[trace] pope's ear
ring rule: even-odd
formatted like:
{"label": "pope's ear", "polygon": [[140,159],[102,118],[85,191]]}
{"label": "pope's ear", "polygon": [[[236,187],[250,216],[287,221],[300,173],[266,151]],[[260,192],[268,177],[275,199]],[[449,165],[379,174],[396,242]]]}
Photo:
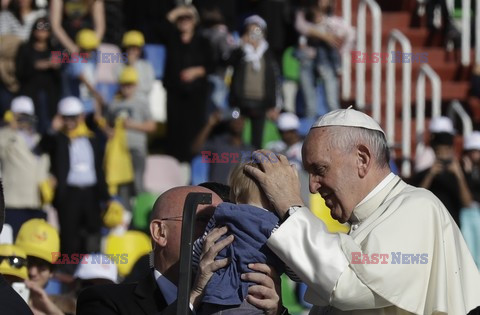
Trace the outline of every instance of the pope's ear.
{"label": "pope's ear", "polygon": [[157,220],[155,219],[151,221],[150,225],[150,229],[151,237],[154,243],[159,246],[161,247],[165,247],[167,243],[167,227],[162,220]]}
{"label": "pope's ear", "polygon": [[357,148],[357,164],[358,174],[360,178],[364,178],[368,173],[371,167],[372,161],[372,157],[370,149],[367,146],[363,145],[359,145]]}

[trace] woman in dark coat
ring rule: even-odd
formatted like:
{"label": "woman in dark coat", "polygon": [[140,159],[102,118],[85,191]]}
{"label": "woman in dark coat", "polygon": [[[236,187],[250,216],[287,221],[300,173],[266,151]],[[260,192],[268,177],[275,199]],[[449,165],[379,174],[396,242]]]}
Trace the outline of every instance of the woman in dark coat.
{"label": "woman in dark coat", "polygon": [[166,21],[162,24],[161,33],[162,41],[165,45],[167,54],[165,66],[165,74],[163,82],[167,92],[167,153],[182,161],[188,161],[192,160],[191,146],[195,137],[205,124],[206,120],[207,103],[209,94],[209,84],[207,80],[207,74],[213,71],[214,65],[213,53],[209,41],[200,35],[195,29],[198,22],[198,14],[193,6],[179,6],[168,13]]}

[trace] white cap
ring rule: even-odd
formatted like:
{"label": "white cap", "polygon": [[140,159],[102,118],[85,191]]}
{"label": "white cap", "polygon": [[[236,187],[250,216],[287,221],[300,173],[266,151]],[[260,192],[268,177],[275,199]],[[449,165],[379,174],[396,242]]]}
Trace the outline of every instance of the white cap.
{"label": "white cap", "polygon": [[464,150],[480,150],[480,132],[478,131],[474,131],[464,139]]}
{"label": "white cap", "polygon": [[298,130],[300,125],[298,117],[295,114],[288,112],[279,115],[277,123],[278,128],[280,131],[297,130]]}
{"label": "white cap", "polygon": [[455,130],[454,129],[452,120],[448,117],[440,116],[441,117],[436,117],[431,120],[430,123],[429,129],[431,133],[440,133],[444,132],[445,133],[449,133],[453,135],[455,134]]}
{"label": "white cap", "polygon": [[359,111],[352,109],[350,105],[350,107],[346,109],[341,109],[332,111],[318,118],[311,128],[314,128],[330,126],[338,126],[355,127],[362,128],[379,131],[385,135],[385,133],[380,126],[374,119],[367,115]]}
{"label": "white cap", "polygon": [[84,280],[99,279],[105,279],[117,283],[118,271],[116,264],[109,259],[106,255],[100,254],[88,254],[88,256],[84,257],[78,265],[73,277]]}
{"label": "white cap", "polygon": [[259,26],[263,31],[265,31],[267,27],[267,24],[265,20],[258,15],[254,15],[247,17],[244,22],[245,27],[246,26],[251,24],[255,24]]}
{"label": "white cap", "polygon": [[79,98],[72,96],[71,96],[61,99],[58,105],[58,111],[60,115],[65,116],[76,116],[82,114],[84,111],[83,104]]}
{"label": "white cap", "polygon": [[11,103],[11,110],[13,113],[20,114],[34,115],[34,106],[33,102],[31,98],[26,96],[18,96],[13,99]]}

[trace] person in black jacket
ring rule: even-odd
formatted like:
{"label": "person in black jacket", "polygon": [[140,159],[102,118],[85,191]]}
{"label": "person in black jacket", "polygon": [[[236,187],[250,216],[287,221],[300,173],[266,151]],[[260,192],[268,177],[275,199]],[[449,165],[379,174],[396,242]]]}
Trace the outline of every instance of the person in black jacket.
{"label": "person in black jacket", "polygon": [[[0,275],[0,309],[2,314],[9,315],[26,315],[33,314],[32,312],[24,300],[15,292],[2,275]],[[5,206],[3,192],[3,188],[2,183],[0,178],[0,233],[2,232],[5,214]]]}
{"label": "person in black jacket", "polygon": [[192,6],[182,5],[169,12],[166,18],[161,20],[158,36],[166,48],[165,73],[163,83],[167,93],[167,153],[184,162],[189,162],[194,157],[190,148],[196,135],[205,124],[207,117],[207,108],[210,86],[206,76],[214,70],[214,57],[210,42],[198,32],[196,26],[199,20],[197,10]]}
{"label": "person in black jacket", "polygon": [[[51,171],[56,180],[56,186],[53,204],[58,212],[61,234],[61,252],[66,254],[96,252],[100,250],[101,203],[108,203],[110,199],[102,167],[103,159],[99,144],[93,132],[89,130],[84,121],[83,105],[78,98],[72,96],[62,99],[59,103],[59,115],[54,120],[52,126],[57,132],[44,136],[41,143],[43,148],[49,152],[51,159]],[[74,269],[65,271],[73,273]]]}
{"label": "person in black jacket", "polygon": [[20,46],[16,58],[16,75],[19,81],[21,94],[29,96],[34,100],[35,108],[35,113],[38,118],[38,129],[41,134],[45,133],[50,127],[51,121],[56,113],[56,108],[60,95],[60,63],[56,63],[52,61],[51,54],[54,49],[51,43],[51,28],[49,20],[43,17],[37,20],[33,26],[31,35],[28,41]]}
{"label": "person in black jacket", "polygon": [[267,114],[270,110],[274,110],[277,103],[279,70],[273,55],[270,51],[265,36],[267,26],[265,21],[256,14],[247,18],[244,24],[245,26],[241,46],[233,52],[227,62],[234,66],[234,73],[232,79],[230,90],[230,107],[239,107],[242,113],[251,120],[252,135],[251,142],[254,147],[258,149],[262,147],[263,131]]}
{"label": "person in black jacket", "polygon": [[[153,263],[154,267],[144,279],[136,283],[113,285],[101,285],[89,287],[80,293],[77,303],[77,315],[132,314],[174,314],[176,306],[177,288],[179,276],[179,262],[182,221],[182,214],[185,198],[189,192],[205,192],[212,193],[212,204],[199,206],[197,210],[197,223],[195,231],[197,237],[201,235],[216,206],[223,201],[217,195],[207,188],[195,186],[185,186],[171,189],[160,196],[154,204],[150,229],[153,246]],[[220,237],[227,232],[226,228],[216,229],[207,237],[203,251],[203,257],[200,263],[199,271],[190,294],[190,302],[193,307],[197,307],[201,301],[203,289],[213,273],[227,264],[227,260],[215,260],[217,253],[234,240],[232,236],[215,243]],[[277,314],[280,300],[276,288],[279,288],[279,281],[268,266],[262,265],[251,269],[263,271],[267,274],[253,272],[246,275],[245,281],[259,283],[249,293],[256,297],[257,306],[264,309],[269,314]],[[256,293],[259,289],[263,293],[260,298]]]}

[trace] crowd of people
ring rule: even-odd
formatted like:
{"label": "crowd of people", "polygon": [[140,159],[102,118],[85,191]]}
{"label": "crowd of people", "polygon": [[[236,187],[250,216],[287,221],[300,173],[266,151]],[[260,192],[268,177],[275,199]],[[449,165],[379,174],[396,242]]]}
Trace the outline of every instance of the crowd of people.
{"label": "crowd of people", "polygon": [[[457,227],[468,229],[467,245],[478,242],[478,228],[471,225],[470,214],[480,211],[480,131],[463,139],[463,153],[455,152],[456,136],[452,121],[444,116],[431,120],[429,145],[418,149],[414,175],[404,181],[433,193],[407,185],[395,172],[383,130],[369,117],[351,109],[341,110],[339,92],[340,54],[351,50],[355,31],[334,14],[334,0],[304,1],[193,1],[192,5],[175,6],[175,1],[126,1],[121,8],[115,1],[99,0],[11,0],[0,3],[0,171],[5,199],[5,222],[0,240],[1,291],[10,285],[26,302],[30,310],[14,299],[11,314],[149,314],[174,309],[177,294],[182,210],[188,192],[212,192],[212,205],[198,208],[194,257],[196,277],[190,297],[191,307],[198,313],[288,314],[282,305],[279,276],[282,272],[308,288],[305,300],[314,305],[313,312],[328,304],[333,311],[365,309],[369,313],[395,314],[399,309],[413,313],[466,313],[480,305],[478,294],[471,284],[477,282],[480,256],[471,246],[473,261]],[[158,197],[149,214],[147,230],[131,235],[135,198],[146,191],[144,175],[149,151],[160,152],[188,165],[197,155],[209,165],[208,184],[172,188]],[[397,268],[375,269],[368,265],[352,264],[352,253],[384,253],[428,254],[428,263],[423,269]],[[310,193],[320,193],[335,219],[352,225],[347,235],[329,234],[308,210]],[[153,88],[160,78],[154,56],[147,57],[146,44],[162,45],[166,52],[161,80],[166,94],[165,105],[152,102]],[[116,236],[120,244],[132,236],[138,253],[129,256],[129,266],[124,272],[113,255],[129,247],[109,248]],[[264,142],[268,121],[275,122],[276,141]],[[316,121],[311,130],[302,132],[299,116]],[[166,120],[159,124],[153,112],[163,105],[166,109]],[[413,278],[423,283],[406,293]],[[415,213],[419,206],[426,208],[425,214]],[[118,174],[127,174],[128,180],[118,180]],[[119,161],[115,145],[125,159]],[[250,134],[244,133],[248,122]],[[162,141],[148,141],[157,136]]]}

